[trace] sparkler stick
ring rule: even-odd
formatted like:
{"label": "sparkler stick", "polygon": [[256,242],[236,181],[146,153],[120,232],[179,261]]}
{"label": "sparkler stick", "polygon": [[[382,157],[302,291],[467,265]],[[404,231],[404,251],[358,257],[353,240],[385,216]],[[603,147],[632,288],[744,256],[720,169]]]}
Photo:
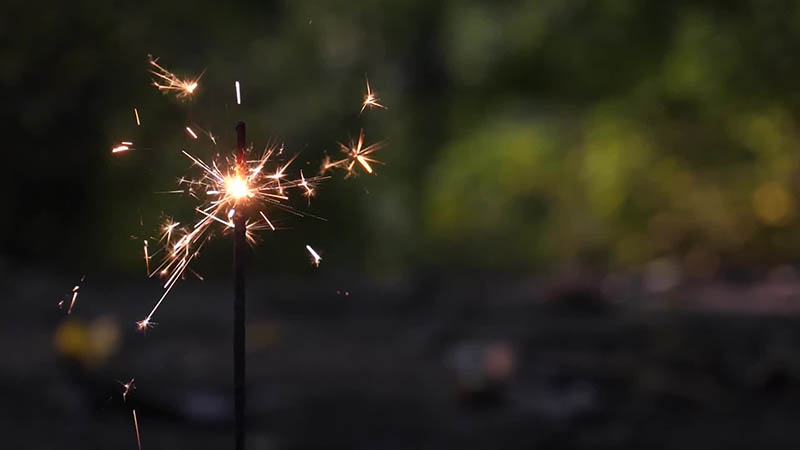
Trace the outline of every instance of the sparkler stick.
{"label": "sparkler stick", "polygon": [[[234,330],[233,341],[234,365],[234,397],[235,419],[235,450],[244,450],[245,434],[245,291],[244,260],[247,243],[246,238],[246,216],[243,205],[237,205],[233,218],[234,226]],[[245,123],[240,121],[236,124],[237,138],[237,149],[236,172],[238,176],[246,170],[246,130]]]}

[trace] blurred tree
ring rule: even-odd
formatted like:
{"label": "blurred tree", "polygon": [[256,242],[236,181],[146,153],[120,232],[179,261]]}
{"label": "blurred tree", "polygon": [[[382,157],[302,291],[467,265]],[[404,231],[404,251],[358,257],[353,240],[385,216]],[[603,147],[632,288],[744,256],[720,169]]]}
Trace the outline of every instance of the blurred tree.
{"label": "blurred tree", "polygon": [[[662,256],[684,261],[688,270],[709,275],[723,263],[769,264],[791,261],[800,248],[797,232],[799,142],[800,6],[794,2],[724,1],[654,3],[629,1],[454,2],[392,1],[326,4],[310,1],[248,2],[234,8],[212,2],[179,0],[154,9],[130,3],[78,2],[37,6],[14,0],[1,7],[0,34],[9,45],[1,47],[0,89],[5,93],[0,118],[7,128],[7,166],[14,168],[3,180],[8,220],[1,227],[3,255],[13,260],[61,263],[78,259],[119,266],[139,265],[140,237],[152,233],[161,213],[191,214],[181,202],[151,194],[169,187],[187,166],[176,151],[187,144],[178,124],[200,123],[224,138],[237,118],[249,120],[256,146],[276,137],[301,154],[302,167],[315,167],[322,155],[364,127],[369,141],[390,140],[379,176],[331,183],[311,207],[329,223],[291,222],[296,232],[268,238],[272,253],[303,259],[301,240],[309,236],[345,267],[393,273],[422,263],[483,268],[545,268],[577,260],[605,267],[632,267]],[[189,74],[207,70],[196,99],[182,103],[162,96],[148,85],[146,54],[157,55],[174,70]],[[358,115],[365,72],[390,109]],[[107,149],[122,138],[133,140],[147,150],[112,158]],[[232,109],[232,80],[242,80],[244,105]],[[133,127],[132,107],[142,113],[142,127]],[[195,149],[210,156],[215,149]]]}

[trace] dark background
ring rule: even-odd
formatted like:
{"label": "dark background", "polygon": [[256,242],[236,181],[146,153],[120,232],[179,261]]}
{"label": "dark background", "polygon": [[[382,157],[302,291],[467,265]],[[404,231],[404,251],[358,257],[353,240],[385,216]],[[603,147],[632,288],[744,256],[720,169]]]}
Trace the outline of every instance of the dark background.
{"label": "dark background", "polygon": [[[343,179],[341,172],[324,182],[310,205],[295,197],[294,205],[325,220],[274,213],[280,232],[261,234],[248,266],[248,409],[251,448],[784,448],[800,444],[800,335],[797,331],[800,165],[800,3],[787,1],[647,2],[626,0],[506,2],[351,1],[332,4],[311,1],[257,2],[23,2],[11,0],[0,6],[0,104],[4,165],[0,251],[3,299],[0,331],[0,432],[9,448],[135,448],[131,409],[138,410],[144,448],[218,448],[230,445],[231,244],[228,235],[209,243],[194,266],[206,281],[190,276],[179,282],[154,318],[160,324],[143,336],[134,327],[160,296],[160,282],[145,276],[141,239],[155,237],[165,216],[191,222],[194,201],[155,192],[173,189],[179,176],[196,173],[179,151],[184,148],[207,160],[233,149],[235,121],[245,120],[254,147],[279,142],[298,157],[292,169],[315,174],[323,157],[364,129],[367,143],[385,141],[376,174]],[[193,98],[181,100],[156,91],[147,72],[149,53],[181,77],[204,74]],[[389,110],[371,109],[359,115],[366,76]],[[185,125],[211,130],[219,139],[217,148],[185,135]],[[56,306],[85,275],[72,315]],[[137,391],[123,404],[119,382],[136,376]],[[110,149],[124,139],[133,141],[137,150],[112,155]],[[319,268],[310,264],[306,243],[324,254]],[[243,104],[235,105],[233,80],[242,82]]]}

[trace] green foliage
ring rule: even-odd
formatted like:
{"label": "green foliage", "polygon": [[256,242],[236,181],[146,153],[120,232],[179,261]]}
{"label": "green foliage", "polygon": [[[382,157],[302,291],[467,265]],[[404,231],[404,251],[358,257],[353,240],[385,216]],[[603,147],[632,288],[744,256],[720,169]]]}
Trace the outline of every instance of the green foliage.
{"label": "green foliage", "polygon": [[[36,258],[60,253],[66,259],[81,251],[115,265],[138,264],[137,246],[128,236],[145,234],[162,212],[182,211],[180,204],[151,194],[169,187],[187,166],[176,154],[186,143],[175,123],[204,123],[224,137],[236,119],[247,119],[257,145],[277,136],[310,167],[363,126],[369,142],[389,138],[379,176],[333,183],[314,203],[314,211],[330,220],[327,224],[304,223],[269,243],[276,254],[293,254],[307,235],[348,267],[401,270],[423,263],[484,268],[544,268],[577,260],[604,266],[634,266],[663,255],[691,261],[762,263],[790,262],[800,246],[794,232],[798,213],[800,34],[800,7],[794,2],[638,2],[627,0],[596,2],[547,0],[502,2],[402,1],[327,3],[308,1],[253,3],[233,7],[205,1],[177,1],[157,8],[89,1],[35,7],[15,0],[4,5],[0,33],[11,45],[0,49],[0,85],[8,94],[0,118],[15,131],[7,147],[14,149],[9,166],[24,168],[5,181],[9,214],[26,220],[3,225],[4,249],[11,255]],[[188,74],[207,69],[197,99],[182,103],[162,96],[147,85],[146,54],[158,55],[171,69]],[[390,109],[357,115],[365,72]],[[107,148],[124,137],[147,143],[149,150],[111,159]],[[242,80],[244,105],[231,109],[232,80]],[[138,106],[145,126],[132,130],[132,106]]]}

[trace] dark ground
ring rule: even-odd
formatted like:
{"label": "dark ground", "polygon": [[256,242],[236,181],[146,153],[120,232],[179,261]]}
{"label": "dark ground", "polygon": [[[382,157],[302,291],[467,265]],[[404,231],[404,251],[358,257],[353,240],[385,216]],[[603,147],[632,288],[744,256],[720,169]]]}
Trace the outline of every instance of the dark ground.
{"label": "dark ground", "polygon": [[[248,362],[250,449],[268,449],[627,448],[796,448],[800,443],[800,338],[797,318],[600,304],[584,293],[554,302],[542,302],[544,295],[528,281],[490,283],[476,279],[351,286],[288,279],[252,282],[249,288]],[[71,282],[13,282],[6,290],[9,305],[0,328],[0,381],[2,449],[136,449],[130,408],[137,408],[144,450],[226,448],[233,445],[230,419],[231,333],[230,293],[224,284],[189,282],[179,285],[156,317],[160,325],[142,337],[132,325],[146,313],[157,293],[155,285],[87,282],[71,317],[56,309],[53,293],[68,290]],[[96,330],[121,327],[121,345],[107,357],[91,355],[101,351],[53,343],[64,327],[91,333],[83,345],[112,338]],[[135,376],[137,389],[123,406],[116,380],[126,381]]]}

